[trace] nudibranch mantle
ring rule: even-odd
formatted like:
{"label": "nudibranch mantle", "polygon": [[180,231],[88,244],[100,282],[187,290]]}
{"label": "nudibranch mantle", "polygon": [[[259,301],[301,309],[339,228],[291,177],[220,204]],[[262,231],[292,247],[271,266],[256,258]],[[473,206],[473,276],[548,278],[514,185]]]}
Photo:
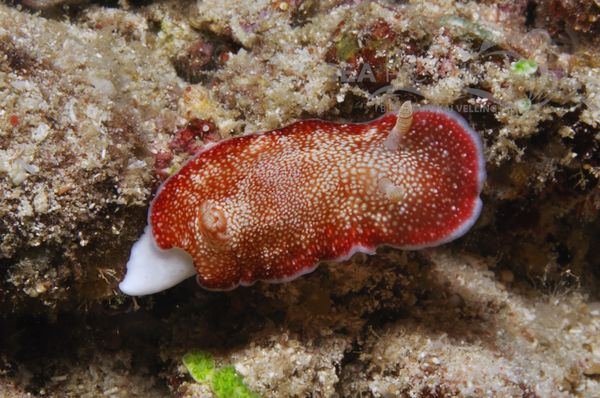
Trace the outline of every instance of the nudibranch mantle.
{"label": "nudibranch mantle", "polygon": [[482,205],[479,197],[485,178],[485,168],[481,141],[477,133],[455,112],[427,105],[413,110],[408,101],[399,110],[367,123],[336,123],[317,120],[300,121],[276,130],[228,139],[203,150],[163,183],[150,207],[147,227],[141,239],[134,245],[120,289],[128,295],[144,295],[164,290],[195,274],[200,285],[211,290],[228,290],[240,285],[250,285],[259,280],[273,282],[289,281],[314,270],[321,260],[346,259],[356,252],[373,253],[378,246],[387,245],[403,249],[419,249],[441,244],[462,236],[478,218]]}

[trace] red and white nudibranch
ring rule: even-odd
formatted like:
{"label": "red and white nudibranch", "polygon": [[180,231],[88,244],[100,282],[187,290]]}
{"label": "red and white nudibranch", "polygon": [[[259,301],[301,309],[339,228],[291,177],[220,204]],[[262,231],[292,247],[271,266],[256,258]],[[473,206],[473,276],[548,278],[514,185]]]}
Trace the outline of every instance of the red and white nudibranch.
{"label": "red and white nudibranch", "polygon": [[485,177],[482,145],[478,134],[455,112],[429,106],[413,110],[410,102],[405,102],[399,110],[367,123],[335,123],[318,120],[300,121],[276,130],[229,139],[202,150],[161,186],[150,207],[147,227],[141,239],[134,245],[120,289],[128,295],[144,295],[164,290],[195,274],[200,285],[210,290],[226,290],[260,281],[279,282],[289,281],[314,270],[321,260],[346,259],[356,252],[373,253],[378,246],[387,245],[403,249],[420,249],[448,242],[465,234],[478,218],[482,205],[479,197]]}

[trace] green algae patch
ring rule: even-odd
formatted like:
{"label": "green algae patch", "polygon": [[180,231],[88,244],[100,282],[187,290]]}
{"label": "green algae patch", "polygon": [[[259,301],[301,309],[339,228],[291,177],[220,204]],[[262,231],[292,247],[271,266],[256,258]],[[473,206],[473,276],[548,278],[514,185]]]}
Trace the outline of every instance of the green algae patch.
{"label": "green algae patch", "polygon": [[260,398],[260,395],[257,394],[249,389],[243,382],[242,378],[235,370],[233,366],[229,365],[219,370],[214,376],[212,386],[213,392],[219,397],[244,398]]}
{"label": "green algae patch", "polygon": [[358,53],[358,45],[354,36],[349,35],[345,35],[340,38],[340,40],[336,42],[335,46],[336,50],[336,54],[338,58],[343,61],[348,61]]}
{"label": "green algae patch", "polygon": [[191,352],[184,355],[182,359],[184,365],[194,380],[200,383],[210,382],[212,380],[215,370],[215,363],[213,358],[209,354],[202,352]]}
{"label": "green algae patch", "polygon": [[209,385],[216,397],[221,398],[260,398],[260,395],[252,391],[245,385],[241,376],[236,372],[234,367],[229,365],[217,370],[214,359],[210,354],[200,351],[196,351],[185,354],[182,359],[184,365],[192,377],[196,382]]}
{"label": "green algae patch", "polygon": [[522,59],[518,61],[511,64],[511,71],[519,75],[523,75],[527,76],[532,75],[538,70],[538,66],[536,62],[532,60]]}

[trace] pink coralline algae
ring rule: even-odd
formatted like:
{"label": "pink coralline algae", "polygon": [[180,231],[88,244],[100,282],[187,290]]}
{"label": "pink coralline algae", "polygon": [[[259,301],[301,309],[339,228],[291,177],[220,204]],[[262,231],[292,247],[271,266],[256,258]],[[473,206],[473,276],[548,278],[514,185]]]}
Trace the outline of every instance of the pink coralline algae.
{"label": "pink coralline algae", "polygon": [[196,139],[207,140],[205,139],[212,140],[212,136],[215,134],[216,128],[213,122],[207,120],[197,119],[193,119],[183,128],[177,131],[169,146],[170,149],[177,152],[187,152],[190,154],[194,154],[201,149]]}
{"label": "pink coralline algae", "polygon": [[[225,290],[259,281],[284,282],[312,271],[322,259],[348,259],[355,252],[373,253],[378,245],[387,245],[403,249],[418,249],[438,245],[462,236],[475,222],[481,210],[480,194],[485,177],[481,139],[461,116],[453,112],[434,107],[422,107],[413,111],[408,101],[399,110],[367,123],[335,123],[318,120],[299,121],[281,129],[229,139],[204,149],[161,186],[151,206],[146,234],[133,248],[127,275],[120,288],[127,294],[148,294],[169,287],[195,272],[200,285],[208,289]],[[146,287],[149,277],[138,283],[137,272],[140,267],[150,269],[154,252],[163,262],[171,250],[179,257],[177,261],[190,263],[185,274],[159,286]]]}
{"label": "pink coralline algae", "polygon": [[202,149],[202,143],[213,142],[215,138],[217,130],[215,125],[211,120],[193,119],[186,124],[186,126],[176,131],[169,145],[169,151],[165,151],[157,153],[154,160],[155,173],[162,179],[166,179],[169,175],[169,167],[174,157],[174,154],[181,153],[187,153],[193,155]]}

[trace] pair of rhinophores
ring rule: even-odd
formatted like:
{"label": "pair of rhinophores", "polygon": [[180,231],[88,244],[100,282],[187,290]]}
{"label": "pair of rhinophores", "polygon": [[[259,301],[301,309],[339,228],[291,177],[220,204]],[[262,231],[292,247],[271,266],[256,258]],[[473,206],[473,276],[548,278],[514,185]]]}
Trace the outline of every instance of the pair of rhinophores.
{"label": "pair of rhinophores", "polygon": [[120,284],[121,291],[130,295],[146,295],[164,290],[195,274],[200,285],[209,290],[227,290],[259,281],[280,282],[289,281],[314,270],[320,260],[345,260],[356,252],[373,253],[378,246],[387,245],[403,249],[420,249],[448,242],[465,234],[479,216],[482,204],[479,197],[485,177],[484,159],[480,137],[459,114],[438,107],[426,106],[413,110],[410,102],[405,102],[399,110],[367,123],[335,123],[318,120],[300,121],[276,130],[229,139],[205,148],[162,184],[150,206],[147,226],[141,238],[132,248],[125,278]]}

